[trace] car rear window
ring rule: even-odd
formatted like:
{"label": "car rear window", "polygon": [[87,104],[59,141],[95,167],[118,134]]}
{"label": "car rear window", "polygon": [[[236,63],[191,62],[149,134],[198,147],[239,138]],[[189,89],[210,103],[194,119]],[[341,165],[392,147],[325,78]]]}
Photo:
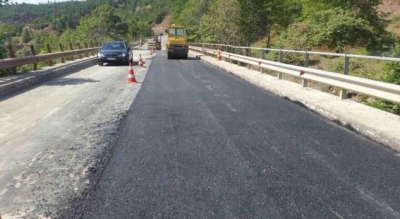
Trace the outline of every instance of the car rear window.
{"label": "car rear window", "polygon": [[105,50],[115,50],[126,49],[125,45],[121,43],[105,43],[102,49]]}

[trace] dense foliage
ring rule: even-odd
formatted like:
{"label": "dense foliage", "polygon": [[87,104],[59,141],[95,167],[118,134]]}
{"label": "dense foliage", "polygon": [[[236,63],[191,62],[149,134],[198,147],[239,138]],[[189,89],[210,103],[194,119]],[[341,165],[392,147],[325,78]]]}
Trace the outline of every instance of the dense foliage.
{"label": "dense foliage", "polygon": [[[297,29],[306,39],[306,43],[302,47],[325,45],[332,49],[342,52],[346,46],[364,46],[371,51],[383,50],[394,42],[394,38],[385,31],[386,24],[376,10],[376,6],[380,4],[380,0],[338,0],[334,1],[330,0],[186,0],[174,0],[174,16],[173,21],[185,24],[191,28],[192,35],[195,40],[207,42],[228,42],[237,44],[248,45],[262,38],[266,39],[265,46],[270,47],[273,43],[270,38],[293,32],[292,28],[299,26],[303,29]],[[200,19],[200,25],[197,24]]]}
{"label": "dense foliage", "polygon": [[108,0],[87,0],[78,2],[74,1],[62,2],[53,2],[51,1],[47,4],[41,4],[37,5],[24,3],[20,4],[8,5],[0,9],[0,21],[3,23],[18,25],[24,24],[28,24],[37,29],[46,27],[51,25],[58,31],[62,31],[69,27],[76,27],[81,17],[91,12],[95,8],[102,4],[108,2]]}
{"label": "dense foliage", "polygon": [[[151,24],[160,23],[167,14],[173,13],[172,22],[184,24],[188,27],[191,40],[197,41],[249,45],[261,39],[265,39],[265,47],[276,47],[293,44],[285,41],[294,40],[290,33],[300,34],[304,40],[304,44],[298,46],[303,48],[324,45],[341,53],[347,46],[363,46],[372,51],[379,51],[394,43],[393,37],[385,31],[385,23],[376,10],[376,6],[380,4],[380,0],[337,0],[333,1],[329,0],[97,0],[54,2],[36,5],[28,4],[20,4],[8,5],[5,0],[0,0],[5,7],[0,7],[0,24],[11,24],[16,27],[11,36],[22,36],[22,42],[26,42],[33,37],[23,29],[28,26],[34,29],[42,29],[49,26],[59,34],[74,36],[70,39],[88,38],[84,35],[101,40],[109,38],[124,38],[128,40],[151,35]],[[114,13],[109,17],[97,17],[103,13]],[[114,21],[117,21],[116,27],[112,27]],[[93,30],[95,34],[87,34]],[[299,44],[298,39],[295,44]],[[125,30],[116,30],[122,28]]]}

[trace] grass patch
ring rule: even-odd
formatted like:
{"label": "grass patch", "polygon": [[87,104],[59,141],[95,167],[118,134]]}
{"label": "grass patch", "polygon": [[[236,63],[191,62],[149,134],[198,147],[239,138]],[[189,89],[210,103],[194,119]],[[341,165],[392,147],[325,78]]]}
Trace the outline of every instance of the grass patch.
{"label": "grass patch", "polygon": [[400,23],[400,16],[398,15],[394,15],[396,16],[392,16],[390,20],[390,22],[391,24],[396,23]]}

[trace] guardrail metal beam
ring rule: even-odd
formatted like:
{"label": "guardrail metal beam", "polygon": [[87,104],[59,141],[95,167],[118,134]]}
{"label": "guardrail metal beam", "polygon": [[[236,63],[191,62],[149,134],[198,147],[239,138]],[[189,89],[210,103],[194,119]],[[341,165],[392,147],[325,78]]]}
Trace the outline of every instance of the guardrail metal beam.
{"label": "guardrail metal beam", "polygon": [[[345,69],[344,74],[309,68],[307,67],[307,62],[305,62],[305,67],[297,66],[261,59],[225,52],[221,52],[221,56],[230,61],[230,62],[235,61],[248,64],[253,66],[257,66],[278,72],[278,78],[281,79],[283,73],[298,77],[305,81],[310,80],[334,86],[341,89],[341,99],[345,99],[345,93],[350,90],[370,96],[396,103],[400,103],[400,86],[393,84],[356,77],[347,75],[349,62],[349,57],[345,56]],[[216,54],[216,50],[201,48],[203,47],[190,46],[190,49],[212,55]]]}

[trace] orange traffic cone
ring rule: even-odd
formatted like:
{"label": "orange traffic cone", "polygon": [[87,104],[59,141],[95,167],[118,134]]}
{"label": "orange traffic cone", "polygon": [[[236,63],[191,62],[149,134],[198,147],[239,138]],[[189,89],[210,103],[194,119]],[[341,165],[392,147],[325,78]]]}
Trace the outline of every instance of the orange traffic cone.
{"label": "orange traffic cone", "polygon": [[218,48],[217,57],[217,61],[220,61],[221,59],[221,55],[220,48]]}
{"label": "orange traffic cone", "polygon": [[132,65],[132,61],[129,61],[129,65],[128,78],[128,83],[135,83],[136,81],[134,74],[134,71]]}
{"label": "orange traffic cone", "polygon": [[139,67],[143,67],[143,63],[141,54],[138,55],[140,56],[138,65]]}

